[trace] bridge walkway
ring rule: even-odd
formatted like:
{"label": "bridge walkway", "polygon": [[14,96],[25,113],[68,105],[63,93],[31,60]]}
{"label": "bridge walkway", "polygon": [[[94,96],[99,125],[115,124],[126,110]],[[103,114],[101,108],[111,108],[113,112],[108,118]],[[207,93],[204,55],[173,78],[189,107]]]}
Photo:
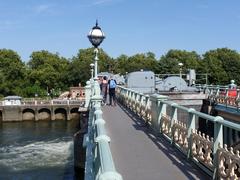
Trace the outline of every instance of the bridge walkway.
{"label": "bridge walkway", "polygon": [[107,134],[110,136],[111,140],[110,146],[117,171],[121,174],[124,180],[174,180],[197,179],[205,180],[212,179],[201,170],[193,163],[187,160],[185,156],[175,148],[166,140],[160,137],[156,137],[151,131],[151,129],[146,126],[144,122],[127,109],[120,105],[115,106],[117,107],[106,106],[102,107],[103,113],[103,117],[106,122],[105,126],[107,130]]}

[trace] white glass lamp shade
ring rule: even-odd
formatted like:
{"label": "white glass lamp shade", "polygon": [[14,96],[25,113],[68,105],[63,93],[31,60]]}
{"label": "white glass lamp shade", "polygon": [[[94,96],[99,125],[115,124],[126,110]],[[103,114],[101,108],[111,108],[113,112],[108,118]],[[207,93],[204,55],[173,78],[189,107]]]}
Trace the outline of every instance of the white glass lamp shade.
{"label": "white glass lamp shade", "polygon": [[103,32],[100,27],[99,27],[97,23],[96,22],[96,26],[94,26],[91,30],[88,35],[89,40],[96,49],[102,42],[105,37],[104,33]]}

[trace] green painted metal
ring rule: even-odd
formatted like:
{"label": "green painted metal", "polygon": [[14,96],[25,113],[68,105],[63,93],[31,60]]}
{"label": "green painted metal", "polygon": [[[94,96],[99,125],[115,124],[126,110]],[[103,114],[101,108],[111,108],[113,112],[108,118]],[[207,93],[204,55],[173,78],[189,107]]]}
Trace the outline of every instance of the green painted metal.
{"label": "green painted metal", "polygon": [[[176,103],[172,103],[171,106],[171,117],[170,115],[171,121],[170,128],[172,128],[174,123],[174,120],[177,120],[177,108],[173,105],[178,105]],[[171,140],[171,144],[173,144],[173,135],[172,133]]]}
{"label": "green painted metal", "polygon": [[187,131],[187,136],[189,144],[188,149],[187,157],[189,158],[192,157],[192,131],[196,129],[195,127],[196,121],[195,117],[196,117],[195,113],[194,115],[195,109],[191,108],[189,109],[188,110],[188,116]]}
{"label": "green painted metal", "polygon": [[105,128],[105,121],[102,117],[102,113],[101,106],[102,97],[100,94],[100,88],[99,84],[95,78],[95,81],[87,84],[85,88],[85,94],[87,91],[86,100],[88,103],[89,113],[88,132],[84,138],[84,143],[83,143],[86,148],[85,176],[85,180],[122,180],[122,176],[116,171],[111,151],[109,144],[110,142],[110,138],[107,134]]}
{"label": "green painted metal", "polygon": [[[123,102],[125,98],[131,98],[132,104],[136,103],[140,103],[140,105],[147,106],[147,104],[151,104],[150,110],[151,108],[152,124],[152,129],[160,133],[169,140],[184,153],[185,153],[177,143],[173,142],[173,135],[170,137],[163,133],[160,126],[161,120],[162,115],[167,115],[166,109],[170,106],[170,115],[169,115],[171,123],[171,128],[173,125],[173,121],[178,119],[178,110],[188,113],[187,128],[187,133],[188,147],[186,155],[190,160],[191,158],[194,162],[198,162],[198,160],[192,156],[192,131],[195,130],[196,118],[200,117],[205,119],[214,123],[214,132],[212,153],[213,157],[213,162],[214,168],[212,169],[199,163],[199,167],[203,169],[206,173],[211,174],[213,179],[218,178],[217,173],[219,163],[218,160],[218,148],[223,145],[223,126],[231,128],[240,131],[240,124],[224,120],[222,117],[218,116],[215,117],[210,115],[199,112],[191,108],[190,109],[179,105],[176,103],[170,101],[165,97],[155,94],[150,96],[150,98],[146,95],[140,94],[136,95],[137,92],[131,90],[123,87],[119,87],[119,98],[124,97],[122,100]],[[213,94],[218,95],[220,90],[219,86],[216,88],[208,87],[209,94]],[[131,104],[129,106],[132,110]],[[120,93],[124,92],[124,94]],[[134,97],[133,93],[135,94]]]}
{"label": "green painted metal", "polygon": [[[214,125],[214,143],[213,150],[214,162],[214,166],[213,179],[217,179],[218,163],[219,165],[218,156],[218,150],[219,146],[223,147],[223,124],[222,124],[218,122],[217,121]],[[223,120],[223,118],[218,116],[216,117],[216,121]]]}

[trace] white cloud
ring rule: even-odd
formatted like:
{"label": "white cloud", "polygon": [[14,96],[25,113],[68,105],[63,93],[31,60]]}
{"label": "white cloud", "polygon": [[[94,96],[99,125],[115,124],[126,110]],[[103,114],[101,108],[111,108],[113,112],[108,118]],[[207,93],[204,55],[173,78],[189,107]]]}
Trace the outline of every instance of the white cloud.
{"label": "white cloud", "polygon": [[42,4],[40,5],[39,5],[34,8],[34,12],[38,14],[49,13],[50,13],[54,10],[52,9],[53,5],[51,4]]}
{"label": "white cloud", "polygon": [[124,0],[95,0],[90,3],[90,1],[88,4],[82,5],[85,6],[89,7],[94,6],[98,6],[110,4],[117,3],[122,1]]}
{"label": "white cloud", "polygon": [[94,4],[91,5],[100,5],[112,2],[115,0],[98,0],[92,3]]}
{"label": "white cloud", "polygon": [[20,24],[19,22],[8,20],[0,20],[0,30],[8,30],[14,28]]}

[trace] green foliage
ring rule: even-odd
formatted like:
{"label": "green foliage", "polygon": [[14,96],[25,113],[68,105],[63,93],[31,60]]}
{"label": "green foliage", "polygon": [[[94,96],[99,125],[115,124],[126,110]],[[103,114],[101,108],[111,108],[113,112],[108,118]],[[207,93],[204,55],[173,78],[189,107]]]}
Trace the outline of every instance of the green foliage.
{"label": "green foliage", "polygon": [[0,94],[4,95],[3,96],[16,94],[17,92],[18,87],[20,87],[22,86],[22,82],[24,82],[25,76],[25,68],[24,64],[21,60],[19,55],[15,52],[11,50],[4,49],[0,49]]}
{"label": "green foliage", "polygon": [[220,48],[222,49],[211,50],[207,52],[203,55],[203,59],[202,66],[209,75],[209,79],[210,83],[215,84],[228,84],[232,78],[233,79],[237,82],[235,83],[240,83],[240,75],[239,77],[240,71],[240,56],[238,52],[225,48]]}
{"label": "green foliage", "polygon": [[[73,57],[71,62],[70,63],[68,71],[69,72],[67,78],[68,76],[68,81],[71,86],[78,86],[80,82],[83,85],[85,85],[86,81],[89,80],[91,75],[90,70],[90,64],[93,63],[94,63],[94,56],[95,58],[94,50],[93,48],[90,48],[86,49],[80,49],[77,55]],[[99,58],[100,60],[98,61],[99,71],[100,72],[108,71],[110,66],[114,68],[114,61],[101,49],[100,48],[98,55],[99,53]]]}
{"label": "green foliage", "polygon": [[[30,57],[30,62],[29,60],[28,64],[30,71],[28,74],[29,83],[37,87],[40,92],[38,93],[47,95],[46,94],[50,93],[52,89],[57,88],[63,89],[63,90],[68,88],[66,75],[68,70],[69,64],[69,63],[65,58],[61,57],[57,54],[54,54],[47,51],[36,51],[38,52],[33,52]],[[32,90],[26,90],[26,92],[30,92],[34,89],[32,87]],[[45,88],[45,93],[41,93],[43,92]],[[32,94],[31,92],[29,95]]]}
{"label": "green foliage", "polygon": [[150,70],[156,72],[158,69],[158,63],[156,59],[155,60],[155,55],[151,52],[149,52],[145,54],[138,54],[129,57],[125,55],[122,55],[116,59],[116,72],[122,74],[126,74],[124,73],[129,72],[138,71],[142,69],[145,70]]}
{"label": "green foliage", "polygon": [[[25,97],[34,97],[36,94],[40,97],[44,97],[48,95],[53,96],[58,96],[61,91],[65,91],[71,86],[77,86],[80,84],[85,85],[85,82],[90,79],[90,64],[94,62],[95,53],[93,48],[86,49],[80,49],[77,55],[68,60],[56,53],[51,53],[45,50],[33,52],[28,63],[26,64],[22,62],[20,56],[12,50],[4,49],[0,49],[0,97],[11,95],[17,95]],[[179,73],[179,62],[183,63],[183,73],[186,73],[188,69],[196,69],[198,73],[209,73],[209,82],[213,84],[228,84],[232,78],[235,80],[237,84],[240,84],[240,54],[232,49],[222,48],[221,49],[211,50],[205,53],[202,57],[193,51],[189,52],[184,50],[170,50],[158,61],[152,52],[136,54],[132,56],[121,55],[115,59],[111,58],[101,49],[99,49],[99,54],[98,68],[99,72],[110,72],[123,74],[143,69],[144,70],[150,70],[156,73],[166,74],[169,73]]]}
{"label": "green foliage", "polygon": [[158,73],[165,74],[174,74],[179,73],[179,63],[183,63],[183,73],[186,73],[188,69],[194,69],[198,70],[199,69],[200,57],[195,51],[190,52],[183,50],[169,50],[166,55],[165,55],[160,58],[159,65]]}

